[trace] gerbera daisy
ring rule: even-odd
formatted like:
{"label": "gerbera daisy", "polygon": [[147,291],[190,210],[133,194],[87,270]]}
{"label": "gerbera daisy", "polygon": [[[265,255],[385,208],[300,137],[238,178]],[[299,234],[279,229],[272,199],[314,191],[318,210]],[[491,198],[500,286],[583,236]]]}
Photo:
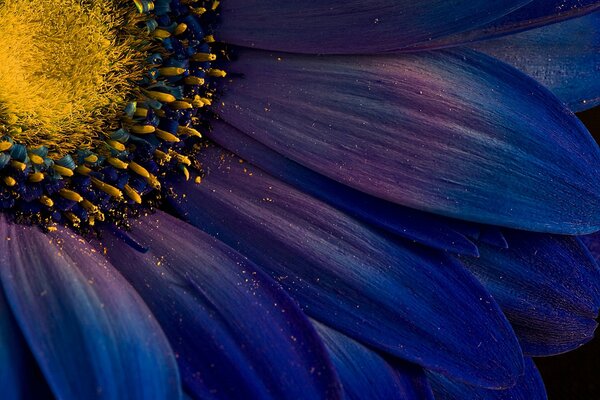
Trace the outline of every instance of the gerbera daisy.
{"label": "gerbera daisy", "polygon": [[600,300],[600,269],[578,236],[600,230],[600,149],[573,113],[597,105],[597,1],[463,0],[281,2],[277,1],[83,0],[0,0],[2,55],[0,59],[0,207],[0,389],[7,398],[113,399],[128,398],[385,399],[546,398],[544,387],[532,357],[553,355],[577,348],[593,337]]}

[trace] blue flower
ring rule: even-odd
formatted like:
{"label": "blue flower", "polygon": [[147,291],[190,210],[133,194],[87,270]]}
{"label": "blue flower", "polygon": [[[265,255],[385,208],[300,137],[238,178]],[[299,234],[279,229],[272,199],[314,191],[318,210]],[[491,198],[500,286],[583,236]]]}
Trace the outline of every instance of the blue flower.
{"label": "blue flower", "polygon": [[[126,230],[116,221],[97,224],[97,236],[60,225],[44,232],[35,226],[19,224],[14,211],[0,215],[0,387],[4,398],[117,399],[206,399],[465,399],[545,399],[546,393],[532,357],[553,355],[575,349],[593,338],[600,301],[600,269],[579,236],[600,230],[600,149],[573,113],[598,104],[598,1],[390,1],[324,1],[228,0],[203,3],[189,15],[199,15],[208,9],[220,10],[214,33],[231,61],[221,81],[211,109],[215,117],[191,163],[206,173],[191,184],[187,168],[183,177],[167,176],[161,185],[166,198],[159,211],[138,207]],[[164,30],[167,14],[186,19],[191,8],[176,0],[136,1],[139,10],[164,16],[148,28],[166,37],[178,29],[202,30],[195,16]],[[139,126],[174,144],[177,123],[172,132]],[[155,98],[182,97],[165,82]],[[128,185],[108,186],[91,175],[96,187],[110,194]],[[76,192],[68,191],[62,197],[81,204]],[[149,173],[141,166],[131,166],[136,174]],[[88,165],[99,160],[84,153]],[[146,151],[141,140],[134,151]]]}

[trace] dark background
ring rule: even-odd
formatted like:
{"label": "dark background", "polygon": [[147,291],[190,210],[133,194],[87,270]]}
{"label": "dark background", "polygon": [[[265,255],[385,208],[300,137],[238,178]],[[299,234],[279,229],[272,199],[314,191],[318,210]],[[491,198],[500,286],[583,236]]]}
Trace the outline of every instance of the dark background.
{"label": "dark background", "polygon": [[[597,337],[592,341],[577,350],[558,356],[536,359],[536,363],[544,379],[550,400],[600,400],[600,329],[596,331]],[[578,115],[600,144],[600,107],[578,114]]]}

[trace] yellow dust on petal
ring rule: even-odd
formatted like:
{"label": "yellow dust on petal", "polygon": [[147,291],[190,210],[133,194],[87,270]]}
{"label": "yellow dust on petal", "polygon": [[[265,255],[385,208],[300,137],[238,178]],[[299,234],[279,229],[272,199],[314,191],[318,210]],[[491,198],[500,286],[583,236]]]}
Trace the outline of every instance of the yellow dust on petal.
{"label": "yellow dust on petal", "polygon": [[7,134],[19,142],[32,146],[47,145],[52,151],[62,155],[76,149],[93,145],[94,141],[103,139],[103,134],[119,126],[124,106],[135,97],[135,81],[140,79],[144,71],[144,62],[148,43],[135,25],[142,18],[136,15],[133,3],[120,0],[0,0],[0,135]]}

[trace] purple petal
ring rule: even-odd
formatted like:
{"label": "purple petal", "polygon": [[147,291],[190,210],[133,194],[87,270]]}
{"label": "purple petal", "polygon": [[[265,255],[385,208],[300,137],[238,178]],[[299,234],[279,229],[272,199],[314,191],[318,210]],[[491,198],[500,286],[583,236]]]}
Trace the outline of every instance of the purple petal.
{"label": "purple petal", "polygon": [[200,186],[181,181],[173,183],[174,192],[184,194],[173,200],[173,205],[193,223],[247,256],[281,283],[300,304],[305,313],[355,339],[418,364],[478,385],[493,387],[506,387],[520,373],[521,353],[510,327],[491,297],[469,273],[445,254],[389,239],[333,208],[238,161],[237,157],[214,148],[203,150],[200,161],[208,173]]}
{"label": "purple petal", "polygon": [[433,400],[433,394],[422,369],[408,363],[398,362],[395,368],[388,364],[384,358],[366,347],[346,336],[322,324],[314,322],[316,329],[327,347],[341,380],[344,390],[345,398],[349,400],[360,400],[364,399],[377,400],[399,400],[414,399]]}
{"label": "purple petal", "polygon": [[600,68],[600,11],[587,16],[514,35],[475,44],[473,48],[500,59],[518,68],[537,80],[549,89],[574,112],[584,111],[600,104],[600,81],[598,72]]}
{"label": "purple petal", "polygon": [[367,193],[401,205],[461,219],[522,229],[564,233],[588,232],[600,228],[600,153],[598,147],[583,125],[553,96],[532,79],[495,59],[471,51],[431,52],[416,55],[357,57],[316,57],[248,51],[243,51],[231,68],[244,74],[228,85],[221,99],[219,113],[228,122],[279,153],[319,173]]}
{"label": "purple petal", "polygon": [[501,307],[515,330],[525,354],[532,356],[543,356],[556,354],[572,350],[591,340],[597,326],[596,319],[600,305],[600,270],[583,245],[576,238],[514,231],[506,231],[505,236],[509,245],[508,250],[479,243],[480,258],[462,257],[462,261],[490,292]]}
{"label": "purple petal", "polygon": [[283,181],[307,193],[320,199],[357,218],[402,237],[436,248],[460,254],[478,256],[477,248],[474,243],[461,233],[464,221],[456,221],[413,209],[399,206],[368,195],[332,180],[284,157],[235,128],[221,121],[213,121],[212,126],[213,130],[204,135],[210,139]]}
{"label": "purple petal", "polygon": [[133,221],[129,239],[148,249],[145,253],[140,252],[117,236],[105,232],[102,244],[112,262],[140,293],[162,325],[176,352],[186,392],[199,398],[260,399],[338,399],[340,388],[325,350],[309,321],[282,289],[255,266],[230,248],[195,228],[164,213],[158,213]]}
{"label": "purple petal", "polygon": [[408,50],[419,50],[447,47],[509,35],[579,17],[593,12],[600,9],[600,0],[534,0],[525,6],[499,19],[470,31],[461,33],[415,46]]}
{"label": "purple petal", "polygon": [[282,1],[276,0],[229,0],[221,4],[221,18],[216,34],[220,40],[232,44],[263,49],[302,53],[325,54],[357,54],[389,51],[472,29],[501,17],[532,0],[456,0],[451,2],[436,0],[374,0],[367,2],[359,0]]}
{"label": "purple petal", "polygon": [[54,394],[61,399],[117,398],[140,399],[178,399],[180,395],[179,378],[174,356],[160,328],[136,293],[102,256],[92,249],[84,240],[61,228],[55,233],[46,235],[36,228],[8,223],[5,216],[0,217],[0,279],[9,302],[21,329]]}
{"label": "purple petal", "polygon": [[447,378],[437,374],[428,374],[429,379],[433,388],[436,400],[547,400],[546,391],[541,377],[534,363],[531,359],[525,359],[525,368],[524,373],[515,386],[505,390],[488,390],[477,388],[453,381]]}

